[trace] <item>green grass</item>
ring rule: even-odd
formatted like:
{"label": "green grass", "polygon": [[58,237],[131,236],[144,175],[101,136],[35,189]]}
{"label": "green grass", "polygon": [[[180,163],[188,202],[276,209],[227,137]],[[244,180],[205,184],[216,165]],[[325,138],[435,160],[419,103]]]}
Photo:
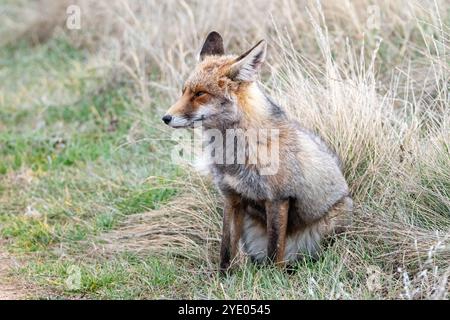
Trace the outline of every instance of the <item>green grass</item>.
{"label": "green grass", "polygon": [[[0,238],[6,240],[8,249],[13,253],[30,256],[20,272],[28,276],[30,282],[50,288],[48,296],[57,291],[58,298],[79,294],[107,298],[134,298],[153,292],[161,294],[163,287],[170,286],[178,272],[171,261],[153,258],[143,261],[131,256],[77,263],[82,273],[82,287],[76,292],[64,290],[67,267],[73,265],[53,252],[60,245],[75,255],[83,253],[85,240],[114,228],[125,216],[156,208],[177,194],[170,182],[182,172],[167,161],[168,155],[160,154],[164,144],[157,141],[128,142],[131,128],[140,118],[139,111],[133,106],[131,89],[122,85],[107,87],[94,83],[99,76],[94,71],[82,69],[87,54],[72,47],[63,39],[57,38],[35,48],[23,43],[0,49],[0,81],[5,84],[0,93]],[[156,129],[140,124],[137,138],[151,133]],[[41,92],[46,92],[51,98],[40,99]],[[37,216],[26,215],[31,209]],[[147,181],[148,176],[156,178]]]}
{"label": "green grass", "polygon": [[[102,251],[102,236],[121,227],[132,217],[156,209],[169,210],[164,205],[177,197],[181,191],[175,181],[183,181],[187,173],[170,161],[169,143],[159,126],[161,105],[168,105],[161,97],[161,92],[152,92],[149,105],[134,105],[141,101],[133,87],[109,79],[101,68],[90,68],[91,53],[72,47],[67,39],[60,35],[41,45],[31,46],[25,42],[0,48],[0,204],[0,238],[10,253],[24,258],[21,266],[13,271],[12,276],[19,278],[40,289],[33,298],[81,298],[126,299],[148,298],[299,299],[398,298],[402,283],[397,267],[401,265],[399,258],[385,258],[396,249],[378,239],[382,234],[372,238],[364,238],[359,234],[337,239],[335,243],[330,243],[318,261],[304,260],[299,262],[291,273],[271,267],[242,263],[224,278],[216,271],[218,251],[216,235],[191,235],[193,239],[207,239],[216,244],[200,244],[201,255],[168,251],[131,252],[132,250]],[[379,172],[377,181],[361,181],[361,176],[371,180],[373,175],[365,175],[378,157],[376,146],[369,140],[361,153],[357,145],[348,150],[348,162],[357,164],[349,183],[355,186],[355,194],[365,193],[359,206],[375,215],[407,211],[412,225],[428,230],[448,230],[450,186],[448,144],[443,143],[445,150],[436,152],[443,157],[430,162],[414,163],[412,168],[420,183],[387,197],[378,193],[385,192],[382,180],[392,178],[389,172]],[[392,56],[393,43],[381,45],[380,52],[382,60]],[[79,271],[80,284],[73,289],[67,282]],[[370,272],[378,272],[375,285],[369,285]],[[411,270],[422,270],[420,266],[410,264]],[[200,222],[210,226],[209,216]],[[149,78],[156,81],[159,76],[153,74]]]}
{"label": "green grass", "polygon": [[3,226],[1,230],[1,237],[8,239],[14,239],[14,247],[27,252],[32,252],[45,249],[50,245],[55,242],[54,231],[50,225],[44,221],[31,220],[23,217],[19,217],[15,215],[10,216],[2,216],[1,221]]}
{"label": "green grass", "polygon": [[[33,263],[18,272],[22,275],[25,275],[43,287],[50,287],[62,296],[75,297],[83,296],[88,297],[116,299],[128,299],[150,297],[158,297],[175,298],[175,292],[181,290],[181,284],[178,279],[180,272],[180,267],[175,264],[175,260],[162,258],[150,257],[143,259],[130,254],[123,254],[110,260],[102,259],[82,262],[68,261],[53,263]],[[79,287],[74,288],[67,284],[67,278],[79,271]]]}
{"label": "green grass", "polygon": [[[55,261],[33,261],[24,268],[17,270],[17,274],[52,292],[52,297],[87,297],[103,299],[170,298],[262,299],[324,299],[349,298],[355,295],[366,298],[377,298],[379,292],[368,290],[365,279],[368,276],[364,273],[356,273],[349,269],[340,267],[340,255],[332,248],[318,261],[303,261],[298,263],[294,272],[289,273],[270,266],[257,266],[250,263],[245,263],[237,267],[226,277],[220,275],[199,261],[195,266],[195,272],[189,261],[168,255],[151,255],[144,257],[125,253],[112,257],[87,257],[82,261],[74,260],[69,257]],[[67,281],[73,273],[74,266],[79,272],[79,286],[74,289],[69,286]],[[391,279],[380,279],[388,283]]]}

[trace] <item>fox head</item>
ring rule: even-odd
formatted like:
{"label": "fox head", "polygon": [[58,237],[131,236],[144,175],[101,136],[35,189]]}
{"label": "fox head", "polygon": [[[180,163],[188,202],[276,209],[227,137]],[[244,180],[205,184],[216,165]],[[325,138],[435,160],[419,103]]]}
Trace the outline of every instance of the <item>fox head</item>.
{"label": "fox head", "polygon": [[242,117],[242,113],[250,110],[243,110],[242,105],[239,101],[247,98],[249,94],[265,59],[267,46],[264,40],[259,41],[255,46],[240,56],[232,55],[225,55],[222,36],[213,30],[207,37],[200,52],[199,62],[184,84],[182,90],[182,94],[178,101],[170,107],[162,119],[168,125],[175,128],[192,127],[196,121],[202,121],[202,126],[213,128],[226,127],[235,123]]}

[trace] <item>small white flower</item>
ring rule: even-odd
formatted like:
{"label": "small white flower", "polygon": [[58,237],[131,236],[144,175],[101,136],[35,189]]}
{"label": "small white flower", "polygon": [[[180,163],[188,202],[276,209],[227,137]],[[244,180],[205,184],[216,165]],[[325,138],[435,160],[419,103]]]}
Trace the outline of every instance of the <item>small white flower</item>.
{"label": "small white flower", "polygon": [[40,212],[35,209],[32,205],[28,205],[24,214],[27,217],[37,219],[41,217],[43,215]]}

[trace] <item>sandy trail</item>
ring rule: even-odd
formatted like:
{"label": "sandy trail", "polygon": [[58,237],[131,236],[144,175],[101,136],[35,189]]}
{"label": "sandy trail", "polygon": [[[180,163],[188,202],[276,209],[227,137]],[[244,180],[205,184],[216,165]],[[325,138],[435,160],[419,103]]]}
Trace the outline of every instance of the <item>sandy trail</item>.
{"label": "sandy trail", "polygon": [[26,295],[24,288],[20,283],[16,282],[8,276],[9,270],[13,267],[18,265],[18,262],[8,254],[0,242],[0,300],[11,300],[24,299]]}

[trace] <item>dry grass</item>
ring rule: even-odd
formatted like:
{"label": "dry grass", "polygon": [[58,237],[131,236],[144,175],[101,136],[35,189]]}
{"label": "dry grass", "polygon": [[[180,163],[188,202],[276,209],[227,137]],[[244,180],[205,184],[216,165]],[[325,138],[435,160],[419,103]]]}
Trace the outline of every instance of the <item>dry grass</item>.
{"label": "dry grass", "polygon": [[[2,34],[16,33],[35,42],[43,41],[57,34],[64,34],[79,46],[90,50],[92,62],[101,57],[111,62],[110,72],[115,80],[132,84],[138,104],[145,108],[151,102],[169,104],[177,95],[182,82],[193,66],[199,45],[208,31],[216,30],[223,34],[227,49],[240,52],[262,37],[269,39],[269,61],[264,80],[265,88],[305,126],[321,134],[340,155],[345,165],[345,172],[357,205],[353,230],[333,248],[346,257],[342,262],[348,269],[363,272],[368,268],[367,255],[373,257],[380,268],[376,270],[389,279],[380,289],[385,297],[420,298],[448,298],[450,265],[450,93],[450,4],[446,1],[304,1],[207,1],[125,1],[76,1],[82,10],[82,30],[64,30],[65,2],[42,1],[51,10],[44,14],[26,2],[4,6],[11,16],[24,15],[26,24],[17,25],[8,20]],[[205,180],[191,172],[189,181],[183,181],[182,195],[164,208],[131,216],[114,231],[102,236],[107,250],[162,253],[171,251],[197,261],[206,261],[209,268],[214,268],[220,229],[220,199]],[[370,12],[380,12],[380,25],[374,25]],[[162,105],[152,112],[162,113],[166,106]],[[168,138],[168,133],[162,128],[162,135]]]}
{"label": "dry grass", "polygon": [[209,260],[216,258],[210,254],[217,251],[220,238],[219,232],[221,219],[219,214],[220,204],[217,196],[212,190],[211,185],[207,185],[198,175],[193,174],[190,178],[177,187],[183,191],[179,197],[160,209],[130,216],[120,228],[102,236],[102,240],[106,242],[105,247],[112,252],[128,250],[135,252],[159,254],[169,251],[178,255],[189,258],[198,258],[213,263]]}

